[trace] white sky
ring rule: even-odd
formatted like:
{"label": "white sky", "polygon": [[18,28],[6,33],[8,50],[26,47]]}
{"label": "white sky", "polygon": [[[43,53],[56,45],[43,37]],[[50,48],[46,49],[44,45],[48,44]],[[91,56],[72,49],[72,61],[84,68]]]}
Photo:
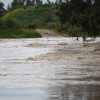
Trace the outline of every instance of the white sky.
{"label": "white sky", "polygon": [[5,6],[6,9],[7,7],[7,6],[9,3],[10,5],[13,0],[0,0],[0,2],[3,2]]}
{"label": "white sky", "polygon": [[[3,2],[5,6],[4,8],[7,8],[7,6],[9,3],[10,5],[13,0],[0,0],[0,2]],[[41,0],[45,2],[46,1],[48,0]],[[56,1],[54,0],[49,0],[52,1]]]}

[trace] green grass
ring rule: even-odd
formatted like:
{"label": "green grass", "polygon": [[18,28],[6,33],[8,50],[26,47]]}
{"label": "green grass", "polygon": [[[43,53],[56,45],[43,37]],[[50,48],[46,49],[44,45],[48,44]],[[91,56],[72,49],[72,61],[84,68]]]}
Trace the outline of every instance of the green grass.
{"label": "green grass", "polygon": [[19,6],[12,9],[8,12],[3,15],[2,20],[10,19],[17,20],[15,21],[19,23],[21,28],[27,28],[28,25],[33,24],[37,27],[35,28],[46,28],[50,29],[53,28],[53,29],[58,27],[59,19],[58,21],[58,16],[56,16],[56,12],[59,10],[56,9],[56,5],[55,4],[47,5],[49,4],[44,4],[42,5],[34,7],[36,6]]}
{"label": "green grass", "polygon": [[12,18],[10,19],[15,19],[19,21],[22,21],[26,23],[31,23],[38,24],[45,23],[44,17],[47,18],[48,22],[49,22],[48,16],[51,15],[52,17],[52,22],[57,22],[58,20],[58,18],[55,14],[56,10],[57,12],[56,5],[52,4],[54,5],[49,5],[45,4],[45,5],[38,6],[36,7],[32,6],[20,7],[17,8],[12,10],[4,15],[2,18],[3,19]]}
{"label": "green grass", "polygon": [[41,38],[43,36],[41,34],[34,30],[35,31],[27,31],[23,29],[0,29],[0,38]]}
{"label": "green grass", "polygon": [[53,5],[44,4],[44,5],[33,7],[35,6],[20,6],[12,9],[8,12],[4,14],[2,18],[0,18],[0,38],[40,38],[43,36],[35,30],[28,30],[28,25],[33,24],[37,27],[35,28],[54,28],[58,27],[59,23],[58,21],[58,17],[56,16],[55,12],[57,12],[56,5],[52,4]]}

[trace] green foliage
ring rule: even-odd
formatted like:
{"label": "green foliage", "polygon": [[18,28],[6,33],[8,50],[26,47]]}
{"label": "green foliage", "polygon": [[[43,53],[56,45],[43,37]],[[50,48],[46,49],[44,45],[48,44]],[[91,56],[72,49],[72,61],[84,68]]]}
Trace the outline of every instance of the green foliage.
{"label": "green foliage", "polygon": [[44,12],[42,16],[42,18],[45,23],[49,22],[53,22],[53,12],[49,10],[47,11],[49,12]]}
{"label": "green foliage", "polygon": [[20,23],[16,20],[12,19],[5,19],[7,20],[0,19],[0,27],[5,29],[8,28],[19,28],[20,27]]}
{"label": "green foliage", "polygon": [[0,19],[0,25],[1,27],[4,23],[4,20]]}
{"label": "green foliage", "polygon": [[81,32],[81,27],[74,26],[70,31],[70,36],[74,37],[78,37],[82,35],[80,34]]}
{"label": "green foliage", "polygon": [[1,10],[4,6],[4,3],[0,1],[0,8]]}
{"label": "green foliage", "polygon": [[[77,26],[77,28],[74,29],[76,30],[73,30],[73,34],[76,36],[76,33],[78,33],[77,30],[78,27],[79,28],[81,25],[82,31],[82,35],[81,32],[80,35],[85,36],[85,35],[88,36],[86,35],[91,36],[95,36],[95,37],[99,35],[100,19],[100,0],[94,0],[94,2],[92,5],[91,0],[87,1],[89,0],[66,0],[66,2],[61,4],[60,8],[59,6],[59,11],[56,13],[59,18],[59,19],[61,23],[62,24],[66,25],[66,23],[69,23],[72,27]],[[77,34],[78,36],[79,34]]]}
{"label": "green foliage", "polygon": [[10,18],[10,16],[18,12],[20,12],[24,9],[21,7],[16,8],[18,9],[13,9],[7,13],[2,17],[3,20],[10,19],[8,18],[13,19],[15,18]]}
{"label": "green foliage", "polygon": [[16,23],[13,21],[15,20],[7,19],[5,22],[6,27],[9,28],[16,28]]}
{"label": "green foliage", "polygon": [[41,27],[45,27],[42,25],[47,24],[51,22],[55,22],[53,23],[58,22],[58,18],[55,14],[56,10],[57,12],[56,5],[52,4],[53,5],[43,4],[43,5],[37,6],[36,7],[32,6],[22,6],[24,7],[21,6],[14,8],[10,11],[5,14],[5,15],[1,18],[5,20],[8,19],[15,19],[19,22],[22,22],[26,24],[35,24],[38,28],[38,26]]}
{"label": "green foliage", "polygon": [[35,30],[33,30],[23,29],[23,31],[25,34],[26,38],[41,38],[42,36],[40,33]]}
{"label": "green foliage", "polygon": [[19,22],[18,22],[15,20],[10,19],[4,20],[0,19],[0,38],[38,38],[42,37],[41,34],[34,30],[30,31],[25,30],[21,28]]}
{"label": "green foliage", "polygon": [[28,32],[22,29],[13,29],[15,28],[11,29],[4,29],[0,28],[0,38],[41,38],[42,37],[41,34],[36,31],[30,32]]}

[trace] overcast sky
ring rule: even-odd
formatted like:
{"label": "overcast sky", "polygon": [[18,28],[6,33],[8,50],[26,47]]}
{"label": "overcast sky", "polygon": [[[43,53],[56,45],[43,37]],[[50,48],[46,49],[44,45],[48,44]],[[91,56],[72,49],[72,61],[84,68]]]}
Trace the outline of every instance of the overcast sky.
{"label": "overcast sky", "polygon": [[[7,7],[7,6],[9,3],[10,5],[13,0],[0,0],[0,2],[3,2],[5,6],[6,9]],[[46,1],[48,0],[41,0],[45,2]],[[49,0],[52,1],[56,1],[54,0]]]}
{"label": "overcast sky", "polygon": [[9,3],[10,5],[13,0],[0,0],[0,2],[3,2],[5,6],[6,9],[7,7],[7,6]]}

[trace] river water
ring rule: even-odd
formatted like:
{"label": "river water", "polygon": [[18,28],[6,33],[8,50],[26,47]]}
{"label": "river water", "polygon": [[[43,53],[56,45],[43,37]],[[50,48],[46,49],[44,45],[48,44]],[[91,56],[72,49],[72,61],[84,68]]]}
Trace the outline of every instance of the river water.
{"label": "river water", "polygon": [[[99,39],[93,43],[89,43],[83,44],[82,40],[78,41],[74,40],[76,39],[71,39],[56,37],[58,38],[53,38],[31,39],[1,39],[0,42],[0,100],[100,100],[100,52],[99,54],[100,49],[98,47],[100,46],[97,42],[99,43]],[[90,45],[93,44],[95,45]]]}

